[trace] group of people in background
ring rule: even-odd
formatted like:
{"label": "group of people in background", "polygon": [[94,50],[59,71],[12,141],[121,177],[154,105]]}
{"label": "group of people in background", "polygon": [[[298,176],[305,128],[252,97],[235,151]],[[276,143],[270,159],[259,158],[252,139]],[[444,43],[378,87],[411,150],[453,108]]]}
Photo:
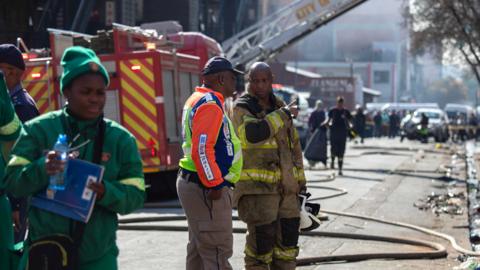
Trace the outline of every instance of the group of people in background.
{"label": "group of people in background", "polygon": [[386,112],[378,111],[374,114],[373,118],[374,128],[373,133],[373,137],[378,137],[388,136],[388,138],[395,138],[399,135],[400,127],[400,123],[406,112],[402,112],[398,113],[394,110],[390,112]]}
{"label": "group of people in background", "polygon": [[[343,175],[343,160],[346,148],[347,138],[353,136],[359,131],[362,132],[360,136],[363,143],[363,135],[365,118],[362,111],[353,117],[349,110],[344,107],[345,101],[343,97],[339,96],[336,101],[336,106],[328,111],[328,114],[323,110],[321,101],[317,101],[315,111],[313,111],[309,118],[309,130],[312,135],[305,149],[305,156],[309,161],[311,167],[315,166],[315,161],[326,163],[326,155],[321,153],[326,153],[327,137],[325,134],[328,128],[330,132],[329,134],[330,146],[330,168],[335,169],[335,161],[337,161],[339,175]],[[315,149],[314,153],[310,153],[311,149]],[[357,124],[357,130],[354,129]]]}
{"label": "group of people in background", "polygon": [[[342,96],[338,96],[334,107],[327,111],[323,107],[322,100],[317,100],[314,111],[310,114],[309,121],[309,139],[305,151],[305,156],[309,162],[310,167],[314,167],[317,162],[323,162],[326,166],[326,154],[321,154],[327,146],[328,137],[330,142],[330,168],[335,169],[335,161],[337,161],[338,171],[338,175],[343,175],[343,160],[345,152],[346,143],[349,138],[356,142],[364,143],[365,137],[377,137],[388,136],[388,138],[395,138],[400,135],[400,126],[401,120],[407,112],[397,112],[393,110],[389,112],[384,112],[378,111],[371,113],[365,113],[363,106],[357,105],[353,113],[344,107],[345,100]],[[367,129],[371,131],[367,135]],[[313,148],[315,153],[311,154]],[[329,135],[327,137],[327,131],[329,131]]]}
{"label": "group of people in background", "polygon": [[479,123],[478,118],[476,114],[472,112],[467,116],[466,114],[460,113],[455,114],[450,120],[450,124],[456,128],[452,129],[451,135],[452,141],[464,141],[468,139],[475,138],[477,141],[480,137],[480,128],[477,127]]}

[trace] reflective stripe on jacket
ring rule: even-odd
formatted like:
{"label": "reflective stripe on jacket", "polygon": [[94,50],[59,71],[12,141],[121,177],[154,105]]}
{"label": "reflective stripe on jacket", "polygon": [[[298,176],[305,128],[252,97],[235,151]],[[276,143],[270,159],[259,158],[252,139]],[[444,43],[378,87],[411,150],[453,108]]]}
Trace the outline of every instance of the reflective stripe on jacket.
{"label": "reflective stripe on jacket", "polygon": [[21,125],[20,121],[15,113],[14,108],[11,102],[5,82],[5,80],[2,73],[0,71],[0,141],[11,141],[17,139],[20,133]]}
{"label": "reflective stripe on jacket", "polygon": [[180,167],[188,171],[197,172],[201,181],[202,185],[208,188],[219,188],[225,185],[232,185],[238,181],[242,167],[242,154],[240,141],[235,133],[235,129],[223,109],[223,96],[217,92],[207,88],[201,87],[197,87],[195,91],[186,102],[183,110],[182,123],[183,150],[184,156],[180,161]]}
{"label": "reflective stripe on jacket", "polygon": [[244,154],[249,159],[245,159],[241,176],[235,193],[250,194],[277,193],[280,186],[283,192],[290,193],[295,193],[299,191],[299,186],[305,183],[305,176],[303,168],[303,160],[298,133],[294,127],[288,111],[282,108],[285,104],[280,99],[276,98],[272,95],[272,103],[276,105],[271,110],[267,111],[260,107],[256,98],[248,94],[241,97],[235,105],[233,121],[242,144],[242,150]]}

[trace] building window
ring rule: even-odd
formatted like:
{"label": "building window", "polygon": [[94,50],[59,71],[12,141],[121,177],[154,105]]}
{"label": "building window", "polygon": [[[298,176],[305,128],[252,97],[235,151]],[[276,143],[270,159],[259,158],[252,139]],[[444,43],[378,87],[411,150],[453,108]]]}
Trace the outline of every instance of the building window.
{"label": "building window", "polygon": [[374,83],[389,83],[390,77],[390,72],[388,71],[374,71]]}

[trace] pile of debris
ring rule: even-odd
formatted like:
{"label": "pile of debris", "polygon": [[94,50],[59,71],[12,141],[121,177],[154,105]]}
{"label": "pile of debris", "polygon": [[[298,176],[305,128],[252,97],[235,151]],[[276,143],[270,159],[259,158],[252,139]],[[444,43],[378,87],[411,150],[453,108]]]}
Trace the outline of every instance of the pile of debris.
{"label": "pile of debris", "polygon": [[457,258],[461,263],[462,261],[461,265],[457,266],[454,267],[453,270],[475,270],[480,269],[480,260],[479,262],[478,258],[470,257],[460,257],[459,255],[459,258]]}
{"label": "pile of debris", "polygon": [[476,146],[474,142],[468,142],[465,146],[466,152],[465,156],[466,170],[466,178],[468,197],[468,214],[469,218],[470,240],[472,247],[473,251],[480,251],[480,200],[479,183],[477,175],[477,166],[475,158],[476,154]]}
{"label": "pile of debris", "polygon": [[466,198],[463,191],[457,192],[450,191],[443,194],[437,194],[433,192],[425,199],[421,199],[413,204],[414,206],[421,210],[427,210],[431,209],[432,212],[438,216],[442,213],[452,215],[462,215],[464,210],[464,202]]}

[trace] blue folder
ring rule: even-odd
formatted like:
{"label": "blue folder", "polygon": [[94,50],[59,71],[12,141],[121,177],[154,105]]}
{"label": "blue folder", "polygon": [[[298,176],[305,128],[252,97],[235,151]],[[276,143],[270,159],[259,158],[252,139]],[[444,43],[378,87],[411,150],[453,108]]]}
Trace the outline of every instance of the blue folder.
{"label": "blue folder", "polygon": [[87,161],[76,159],[72,159],[67,162],[67,167],[65,175],[66,188],[63,190],[53,190],[47,189],[32,197],[31,202],[32,206],[48,211],[79,221],[87,223],[92,213],[96,197],[96,193],[87,187],[90,181],[97,182],[101,182],[103,175],[104,167]]}

